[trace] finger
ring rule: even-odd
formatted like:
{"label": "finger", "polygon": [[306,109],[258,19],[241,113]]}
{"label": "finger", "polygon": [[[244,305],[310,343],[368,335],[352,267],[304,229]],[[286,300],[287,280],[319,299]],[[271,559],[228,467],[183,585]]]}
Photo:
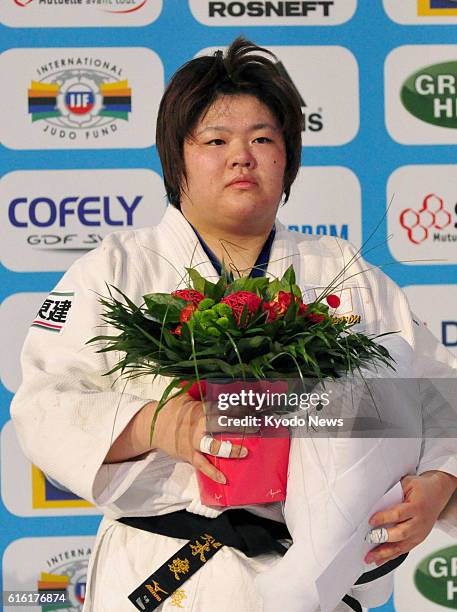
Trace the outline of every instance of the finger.
{"label": "finger", "polygon": [[375,548],[368,553],[365,557],[364,561],[369,564],[375,562],[378,566],[388,561],[396,558],[409,550],[403,541],[402,543],[389,543],[383,544]]}
{"label": "finger", "polygon": [[[229,458],[242,458],[247,456],[248,452],[247,448],[240,445],[232,445],[230,453]],[[221,446],[222,440],[217,439],[213,439],[210,448],[210,454],[217,456],[219,452]]]}
{"label": "finger", "polygon": [[372,543],[377,543],[383,535],[382,530],[386,531],[387,537],[384,542],[394,543],[403,541],[411,538],[414,534],[414,521],[410,519],[391,527],[387,528],[379,527],[371,530],[367,535],[366,540]]}
{"label": "finger", "polygon": [[414,511],[410,503],[402,503],[385,510],[376,513],[370,517],[369,524],[374,527],[383,525],[399,523],[414,517]]}
{"label": "finger", "polygon": [[216,467],[209,462],[202,453],[196,451],[193,457],[192,464],[197,469],[214,481],[222,484],[226,484],[226,479],[223,473],[219,471]]}

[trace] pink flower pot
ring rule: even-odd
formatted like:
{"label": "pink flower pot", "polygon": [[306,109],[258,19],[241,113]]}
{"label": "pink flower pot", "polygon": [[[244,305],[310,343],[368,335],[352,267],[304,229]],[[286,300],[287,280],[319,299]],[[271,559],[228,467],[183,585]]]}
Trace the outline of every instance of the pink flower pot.
{"label": "pink flower pot", "polygon": [[[226,431],[212,434],[216,439],[229,440],[234,444],[242,445],[248,449],[248,455],[244,458],[221,458],[207,454],[206,458],[226,476],[226,484],[217,483],[198,470],[197,474],[202,504],[213,506],[236,506],[276,502],[285,500],[286,492],[290,442],[289,430],[283,426],[277,427],[261,425],[258,432],[252,433]],[[279,381],[238,381],[228,383],[218,384],[207,382],[206,389],[207,397],[214,399],[220,392],[237,393],[242,389],[258,392],[282,393],[287,392],[287,382]],[[251,405],[244,412],[258,416],[262,413],[255,411],[255,405]]]}

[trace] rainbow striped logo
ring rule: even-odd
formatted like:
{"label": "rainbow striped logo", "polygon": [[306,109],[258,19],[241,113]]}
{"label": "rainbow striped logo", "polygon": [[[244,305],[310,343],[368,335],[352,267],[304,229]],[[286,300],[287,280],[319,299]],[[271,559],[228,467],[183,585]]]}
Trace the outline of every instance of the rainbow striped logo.
{"label": "rainbow striped logo", "polygon": [[111,82],[103,82],[103,77],[96,71],[85,70],[82,74],[74,77],[74,73],[63,79],[55,75],[52,83],[33,81],[28,91],[28,111],[33,122],[45,120],[59,127],[66,127],[74,129],[86,129],[100,124],[102,118],[104,126],[108,123],[106,119],[128,121],[132,108],[132,92],[127,80],[122,80]]}

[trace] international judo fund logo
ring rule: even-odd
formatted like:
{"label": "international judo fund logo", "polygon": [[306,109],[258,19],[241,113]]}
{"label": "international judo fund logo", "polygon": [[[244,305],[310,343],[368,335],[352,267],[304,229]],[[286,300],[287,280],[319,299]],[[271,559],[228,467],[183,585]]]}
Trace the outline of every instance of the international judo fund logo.
{"label": "international judo fund logo", "polygon": [[457,61],[450,61],[422,68],[408,77],[401,88],[401,101],[406,110],[418,119],[427,123],[446,128],[457,129]]}
{"label": "international judo fund logo", "polygon": [[77,548],[69,549],[51,556],[46,562],[46,570],[41,572],[37,585],[37,591],[44,594],[49,591],[66,595],[65,600],[69,603],[57,605],[42,605],[42,612],[46,612],[57,609],[64,610],[68,612],[81,612],[85,600],[86,588],[86,580],[88,561],[92,550],[86,546],[82,546]]}
{"label": "international judo fund logo", "polygon": [[[429,194],[422,200],[422,206],[416,210],[412,208],[406,208],[400,214],[399,220],[401,226],[407,233],[409,242],[418,245],[427,240],[435,242],[448,242],[457,240],[457,234],[453,234],[449,233],[449,228],[457,226],[457,224],[452,225],[452,215],[446,208],[443,198],[435,194]],[[457,204],[455,207],[457,215]]]}
{"label": "international judo fund logo", "polygon": [[427,599],[432,602],[448,609],[457,610],[457,546],[451,546],[432,553],[420,562],[417,567],[415,572],[414,579],[415,585],[419,592]]}
{"label": "international judo fund logo", "polygon": [[127,79],[123,78],[123,69],[109,61],[88,57],[71,57],[50,62],[37,68],[38,80],[33,80],[28,91],[28,112],[33,123],[42,122],[43,132],[51,137],[73,141],[80,139],[88,140],[110,137],[117,131],[120,122],[128,122],[132,107],[132,93]]}

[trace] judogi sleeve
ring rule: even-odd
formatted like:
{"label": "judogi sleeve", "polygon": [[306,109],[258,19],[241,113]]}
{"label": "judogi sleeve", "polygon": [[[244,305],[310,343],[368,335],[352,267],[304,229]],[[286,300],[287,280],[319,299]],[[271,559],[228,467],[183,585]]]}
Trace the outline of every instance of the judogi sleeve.
{"label": "judogi sleeve", "polygon": [[[440,343],[418,317],[413,315],[416,364],[418,376],[421,378],[424,416],[424,437],[422,445],[421,459],[417,471],[418,475],[434,469],[457,476],[457,397],[455,392],[457,385],[457,358]],[[457,536],[457,490],[441,515],[437,525],[452,535]]]}
{"label": "judogi sleeve", "polygon": [[58,284],[41,308],[27,336],[21,358],[23,381],[12,403],[11,414],[22,449],[26,456],[45,473],[81,497],[98,505],[110,503],[122,495],[145,466],[153,461],[158,451],[152,451],[138,459],[103,466],[104,458],[113,443],[134,415],[147,403],[148,399],[129,394],[125,381],[116,380],[117,376],[103,376],[116,363],[113,354],[97,353],[95,344],[86,345],[87,340],[106,331],[100,327],[102,308],[98,300],[99,295],[107,295],[107,284],[111,284],[129,293],[133,281],[140,286],[135,262],[127,260],[125,251],[115,234],[105,239],[100,247],[75,262]]}

